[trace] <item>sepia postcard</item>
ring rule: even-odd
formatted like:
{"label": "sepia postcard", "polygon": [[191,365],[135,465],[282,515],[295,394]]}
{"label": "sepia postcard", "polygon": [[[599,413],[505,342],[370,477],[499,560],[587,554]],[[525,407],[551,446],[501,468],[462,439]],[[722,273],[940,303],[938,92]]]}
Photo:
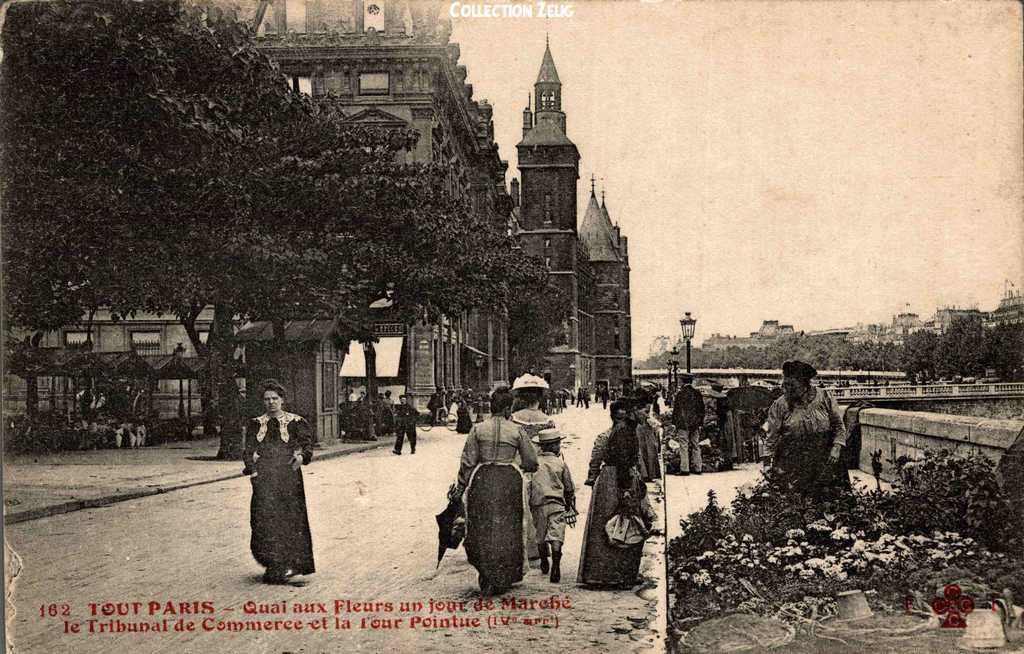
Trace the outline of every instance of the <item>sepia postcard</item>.
{"label": "sepia postcard", "polygon": [[5,644],[9,653],[306,652],[932,652],[956,648],[1024,652],[1024,45],[1019,1],[352,0],[16,0],[0,5],[0,261],[2,265]]}

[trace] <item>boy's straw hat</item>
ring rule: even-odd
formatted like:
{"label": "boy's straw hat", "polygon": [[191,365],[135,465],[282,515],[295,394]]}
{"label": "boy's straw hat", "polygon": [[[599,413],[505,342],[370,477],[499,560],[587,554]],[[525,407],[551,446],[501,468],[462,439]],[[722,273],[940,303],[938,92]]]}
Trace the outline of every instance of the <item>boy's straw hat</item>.
{"label": "boy's straw hat", "polygon": [[556,428],[549,428],[540,431],[534,438],[534,442],[541,444],[561,441],[563,437]]}

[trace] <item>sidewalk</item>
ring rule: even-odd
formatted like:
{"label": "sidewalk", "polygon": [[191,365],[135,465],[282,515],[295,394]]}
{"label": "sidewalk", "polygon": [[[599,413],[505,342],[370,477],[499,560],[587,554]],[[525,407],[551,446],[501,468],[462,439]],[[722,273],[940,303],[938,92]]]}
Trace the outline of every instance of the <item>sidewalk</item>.
{"label": "sidewalk", "polygon": [[[105,505],[241,476],[242,461],[225,461],[215,459],[220,439],[208,438],[135,449],[110,449],[34,455],[5,455],[3,468],[4,524],[10,524]],[[382,447],[393,447],[394,441],[393,437],[374,442],[346,443],[335,441],[314,450],[313,462]]]}

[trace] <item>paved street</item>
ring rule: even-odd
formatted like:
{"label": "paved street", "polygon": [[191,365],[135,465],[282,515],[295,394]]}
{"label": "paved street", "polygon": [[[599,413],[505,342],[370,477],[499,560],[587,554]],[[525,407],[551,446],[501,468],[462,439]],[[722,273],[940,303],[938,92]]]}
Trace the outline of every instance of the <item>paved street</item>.
{"label": "paved street", "polygon": [[[660,581],[632,591],[589,591],[574,584],[583,524],[568,533],[562,583],[554,586],[535,569],[508,594],[541,601],[556,596],[569,608],[551,608],[546,604],[520,610],[484,609],[475,611],[476,577],[462,550],[450,551],[437,571],[435,514],[444,507],[444,494],[455,475],[463,436],[437,428],[424,436],[415,455],[394,456],[384,448],[317,463],[304,468],[317,571],[304,586],[268,586],[259,582],[262,571],[248,552],[249,480],[233,479],[8,526],[6,539],[21,556],[23,567],[14,585],[16,615],[8,635],[18,652],[361,652],[522,651],[635,651],[662,650],[660,605],[665,591]],[[554,418],[569,436],[563,452],[575,479],[581,484],[577,502],[584,511],[591,489],[582,485],[593,437],[608,425],[607,413],[598,408],[569,410]],[[290,619],[303,624],[300,631],[286,631],[288,624],[279,621],[276,631],[218,631],[218,623]],[[126,633],[86,633],[91,623],[95,631],[116,617],[122,624],[168,626],[170,632]],[[663,577],[663,540],[649,540],[643,567],[647,577]],[[286,601],[287,613],[245,614],[246,602],[261,603],[268,612]],[[102,616],[105,602],[118,603],[129,615]],[[444,621],[454,619],[481,620],[480,626],[449,627]],[[432,602],[465,602],[453,615],[448,605],[431,612]],[[194,625],[196,632],[173,631],[178,617]],[[375,630],[363,627],[362,619],[392,619]],[[400,602],[423,602],[423,608],[401,612]],[[64,633],[63,619],[79,625],[82,633]],[[310,613],[295,614],[295,603],[303,603]],[[391,609],[361,604],[390,601]],[[314,629],[326,618],[327,631]],[[91,616],[90,602],[101,615]],[[70,616],[61,618],[66,603]]]}

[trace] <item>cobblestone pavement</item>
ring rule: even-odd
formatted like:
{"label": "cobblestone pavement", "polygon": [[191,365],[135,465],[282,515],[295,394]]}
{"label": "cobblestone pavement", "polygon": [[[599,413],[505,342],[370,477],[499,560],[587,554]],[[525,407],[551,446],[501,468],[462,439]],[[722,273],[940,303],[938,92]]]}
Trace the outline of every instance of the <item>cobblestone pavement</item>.
{"label": "cobblestone pavement", "polygon": [[[569,608],[502,609],[500,597],[494,610],[474,610],[477,577],[461,549],[449,552],[437,570],[435,514],[443,508],[445,491],[454,478],[463,437],[437,428],[425,437],[414,457],[379,449],[320,462],[303,469],[318,573],[302,579],[305,585],[269,586],[260,583],[261,570],[249,553],[249,481],[239,478],[7,526],[7,542],[21,557],[21,569],[13,585],[16,615],[8,616],[13,652],[368,652],[525,651],[602,652],[663,651],[664,545],[660,537],[647,542],[642,570],[651,580],[637,589],[621,591],[587,590],[574,584],[583,525],[568,531],[562,584],[552,584],[535,569],[505,596],[537,601],[555,597]],[[593,437],[608,425],[607,413],[596,409],[571,409],[554,418],[568,435],[564,453],[575,479],[582,484]],[[300,631],[243,631],[219,631],[217,624],[289,619],[303,624]],[[146,624],[170,630],[141,633],[87,633],[116,618],[123,624]],[[245,614],[246,603],[263,604],[268,611],[285,603],[288,613]],[[454,618],[483,620],[480,627],[439,626]],[[129,615],[103,617],[104,603],[110,602]],[[369,611],[335,611],[348,600]],[[588,505],[590,488],[580,485],[579,507]],[[375,630],[363,627],[375,618],[392,619]],[[401,613],[401,602],[421,602],[423,607]],[[365,602],[391,602],[393,611],[381,606],[362,607]],[[196,631],[174,631],[178,619]],[[82,630],[66,634],[65,620]],[[304,604],[309,613],[295,614],[295,604]],[[661,498],[658,484],[651,484],[652,495]],[[453,614],[449,602],[464,603]]]}
{"label": "cobblestone pavement", "polygon": [[[5,525],[180,489],[184,487],[224,480],[241,476],[240,462],[215,459],[220,443],[216,437],[134,449],[105,449],[44,454],[24,454],[5,456],[3,483]],[[391,445],[393,440],[376,442],[331,442],[316,448],[314,457],[329,458]],[[421,432],[423,438],[433,438]]]}

